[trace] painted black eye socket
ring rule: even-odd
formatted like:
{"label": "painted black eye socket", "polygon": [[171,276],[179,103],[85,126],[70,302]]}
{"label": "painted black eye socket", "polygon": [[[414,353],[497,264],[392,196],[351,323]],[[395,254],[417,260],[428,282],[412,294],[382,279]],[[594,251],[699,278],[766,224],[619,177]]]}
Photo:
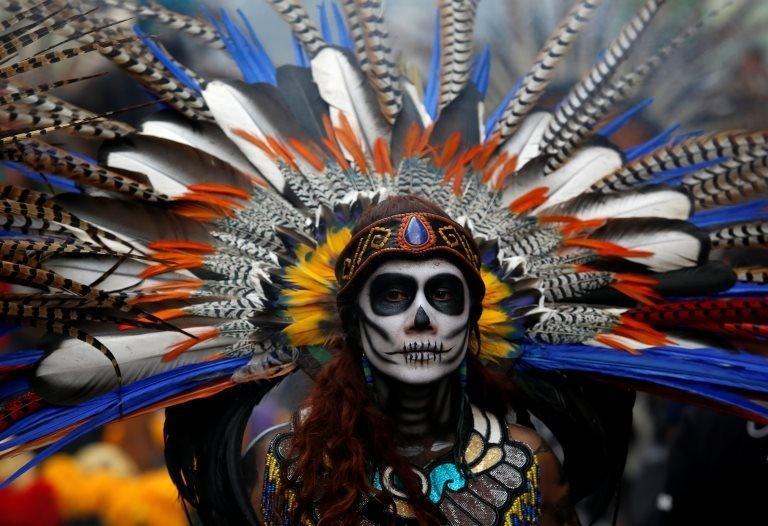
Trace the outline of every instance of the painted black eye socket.
{"label": "painted black eye socket", "polygon": [[447,301],[451,301],[455,299],[454,291],[444,288],[434,290],[431,297],[436,301],[440,301],[443,302]]}
{"label": "painted black eye socket", "polygon": [[408,295],[405,291],[398,289],[389,289],[384,294],[384,299],[389,302],[393,303],[397,303],[408,300]]}
{"label": "painted black eye socket", "polygon": [[370,295],[371,307],[374,313],[381,316],[388,316],[397,314],[406,311],[414,299],[418,288],[415,280],[411,277],[404,274],[390,273],[385,273],[375,277],[370,287]]}
{"label": "painted black eye socket", "polygon": [[428,301],[434,308],[443,313],[450,315],[458,315],[463,313],[464,309],[464,287],[461,279],[452,274],[440,274],[429,279],[425,286],[425,293]]}

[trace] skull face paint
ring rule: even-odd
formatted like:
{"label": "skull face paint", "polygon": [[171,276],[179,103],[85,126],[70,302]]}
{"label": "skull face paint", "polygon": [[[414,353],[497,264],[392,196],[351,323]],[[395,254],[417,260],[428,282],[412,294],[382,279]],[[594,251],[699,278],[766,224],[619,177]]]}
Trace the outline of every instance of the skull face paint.
{"label": "skull face paint", "polygon": [[358,309],[360,316],[360,334],[363,351],[373,367],[378,371],[404,383],[423,384],[437,380],[457,369],[466,353],[469,335],[470,298],[467,282],[458,267],[445,259],[432,259],[427,261],[393,260],[383,263],[367,280],[358,296]]}

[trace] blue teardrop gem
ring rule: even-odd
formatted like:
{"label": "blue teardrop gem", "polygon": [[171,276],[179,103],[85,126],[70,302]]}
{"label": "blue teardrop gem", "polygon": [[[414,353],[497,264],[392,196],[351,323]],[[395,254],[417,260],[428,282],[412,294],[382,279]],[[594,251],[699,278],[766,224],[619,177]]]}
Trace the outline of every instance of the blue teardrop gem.
{"label": "blue teardrop gem", "polygon": [[429,236],[427,229],[418,217],[412,216],[407,224],[404,238],[405,237],[406,242],[413,246],[419,246],[428,242]]}

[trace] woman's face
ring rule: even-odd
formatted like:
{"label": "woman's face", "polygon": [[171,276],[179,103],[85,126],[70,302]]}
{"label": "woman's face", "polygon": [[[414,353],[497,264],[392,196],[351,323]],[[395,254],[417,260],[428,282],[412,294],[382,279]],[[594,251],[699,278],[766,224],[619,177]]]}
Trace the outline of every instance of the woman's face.
{"label": "woman's face", "polygon": [[467,283],[459,268],[445,259],[432,259],[424,261],[391,260],[384,263],[369,277],[358,296],[361,342],[365,355],[377,371],[405,383],[422,384],[434,381],[454,371],[465,356],[468,344],[470,299]]}

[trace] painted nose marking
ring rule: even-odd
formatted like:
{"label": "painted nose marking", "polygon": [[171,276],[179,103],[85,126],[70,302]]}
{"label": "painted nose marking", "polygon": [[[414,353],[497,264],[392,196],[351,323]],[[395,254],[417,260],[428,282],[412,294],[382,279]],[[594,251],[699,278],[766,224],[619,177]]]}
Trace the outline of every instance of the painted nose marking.
{"label": "painted nose marking", "polygon": [[431,325],[430,319],[427,314],[421,306],[419,306],[414,321],[414,329],[419,330],[423,330],[428,329]]}

